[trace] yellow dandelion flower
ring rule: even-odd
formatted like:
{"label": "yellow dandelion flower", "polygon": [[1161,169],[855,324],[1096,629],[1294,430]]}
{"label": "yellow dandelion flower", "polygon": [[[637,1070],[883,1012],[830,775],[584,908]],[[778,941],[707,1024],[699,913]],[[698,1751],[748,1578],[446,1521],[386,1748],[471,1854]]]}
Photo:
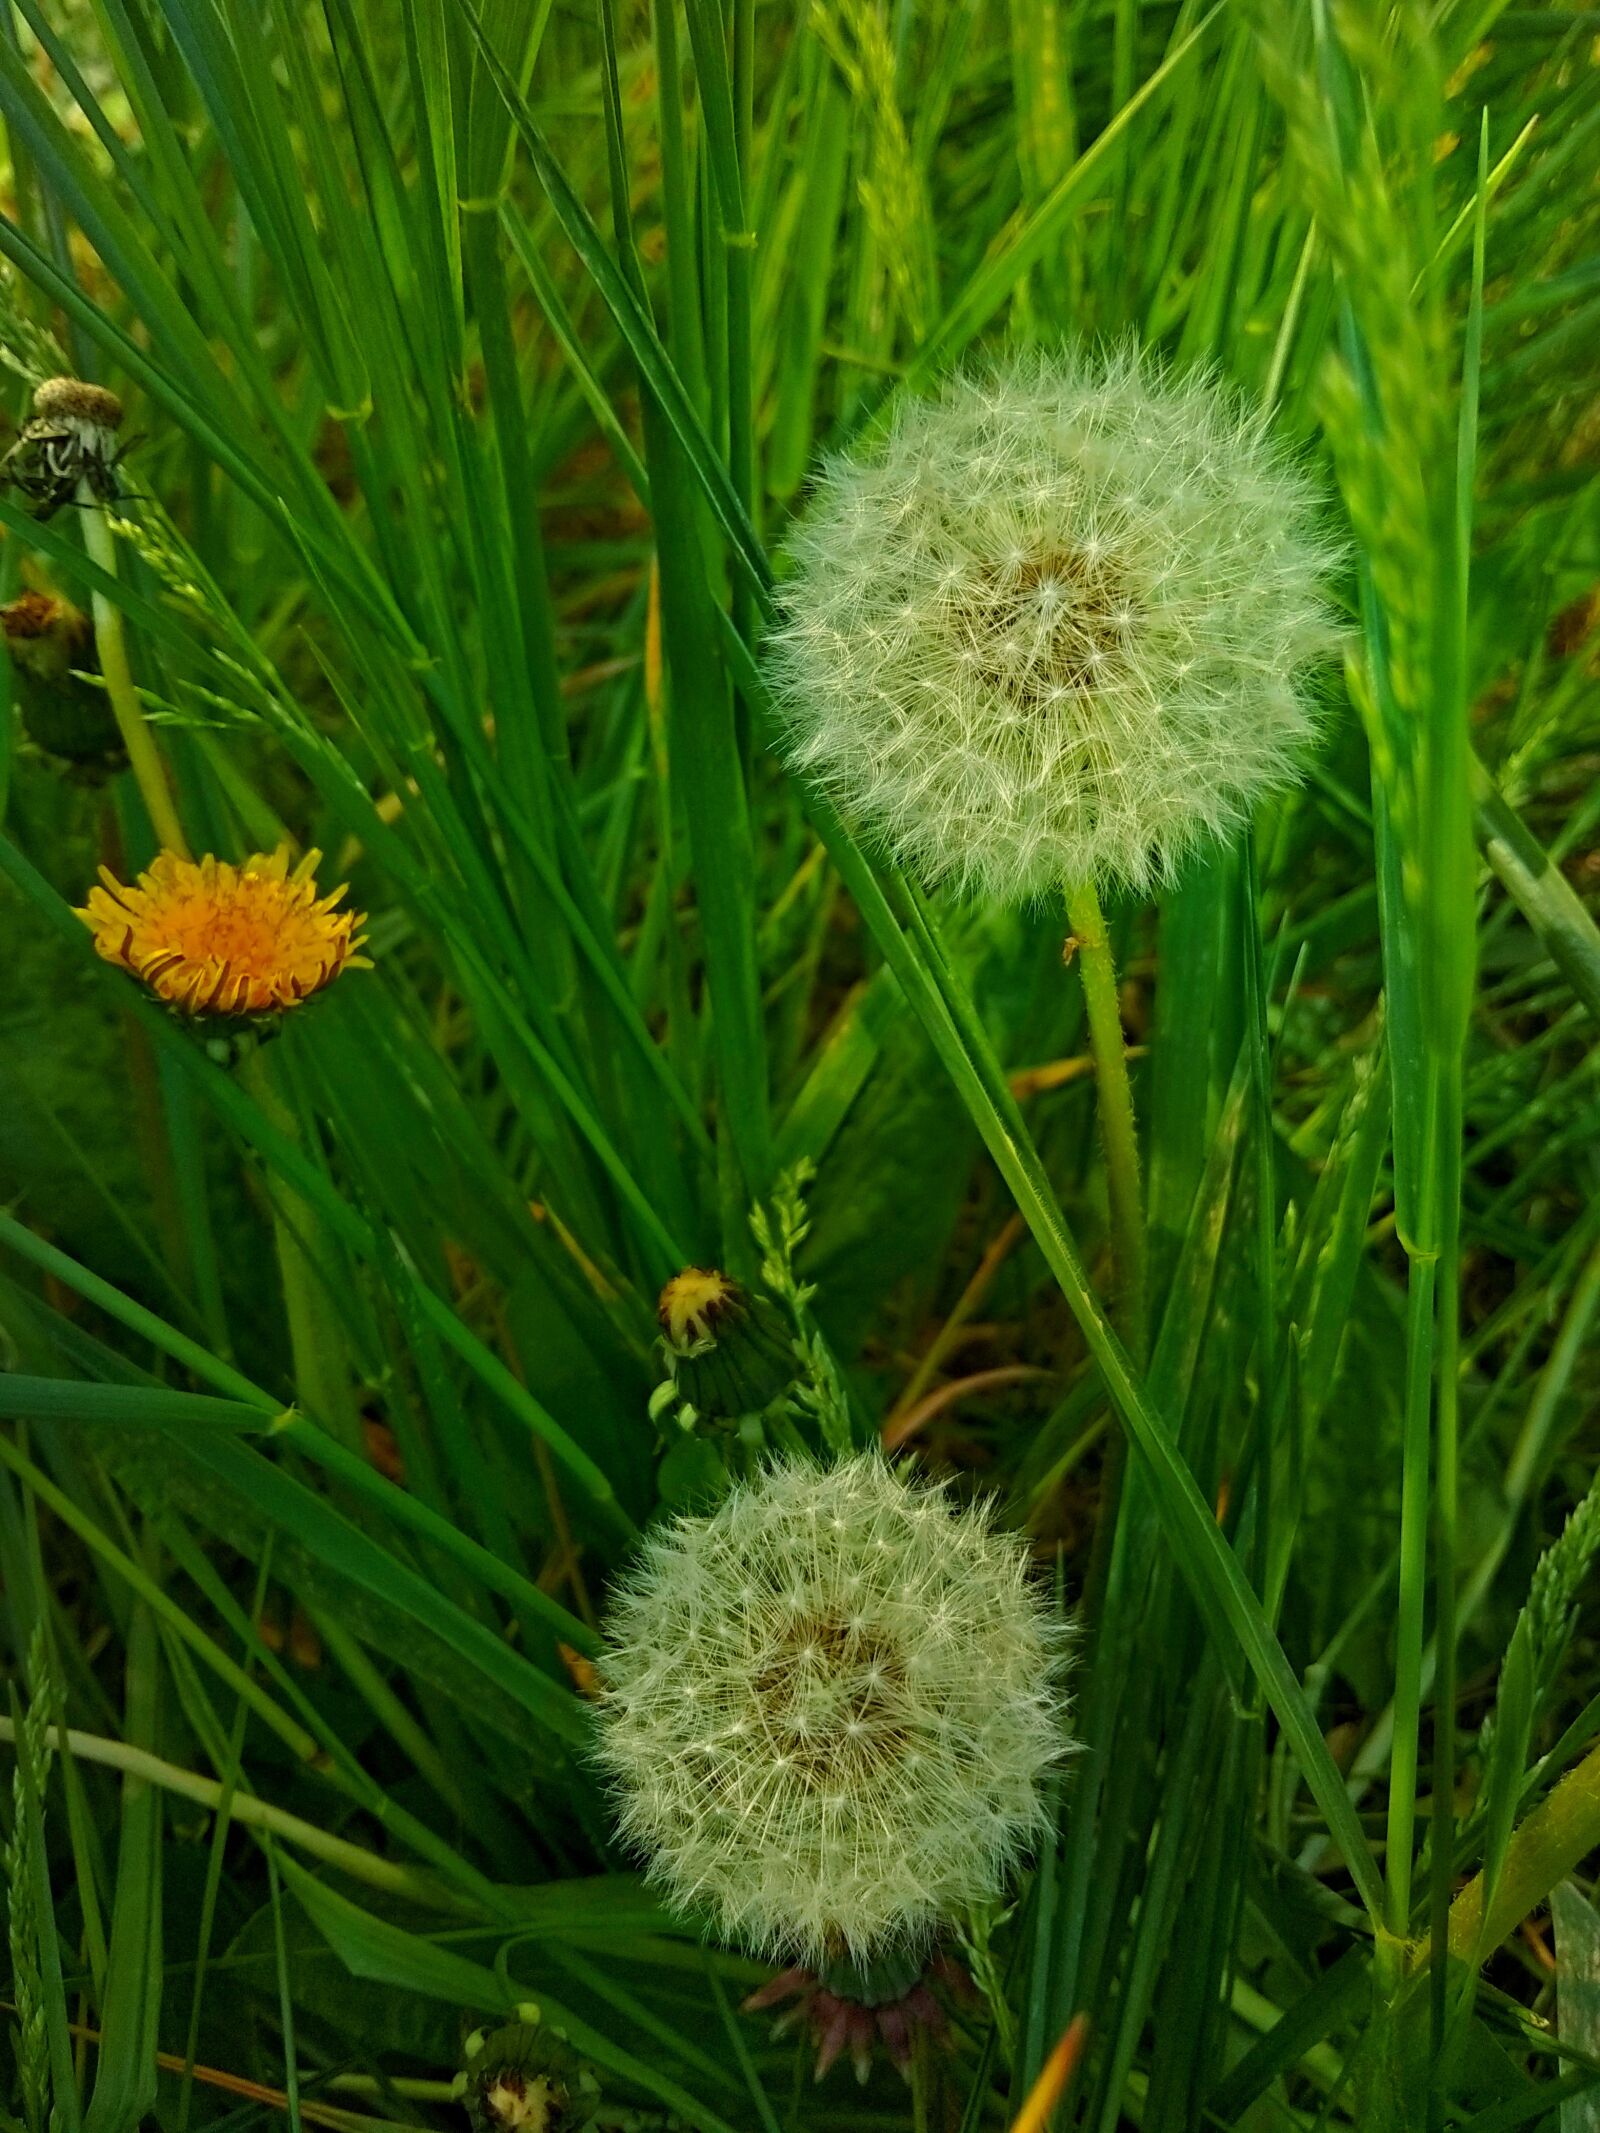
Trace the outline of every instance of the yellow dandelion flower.
{"label": "yellow dandelion flower", "polygon": [[208,855],[197,862],[163,851],[131,887],[122,884],[107,870],[77,915],[90,927],[99,956],[136,976],[164,1001],[185,1014],[242,1017],[270,1014],[299,1004],[350,967],[371,967],[359,953],[364,914],[335,910],[346,890],[343,885],[319,899],[313,874],[322,854],[311,849],[291,871],[287,847],[252,856],[239,867]]}
{"label": "yellow dandelion flower", "polygon": [[693,1343],[715,1338],[718,1327],[728,1318],[743,1315],[744,1300],[738,1285],[718,1270],[690,1267],[673,1277],[661,1291],[658,1303],[658,1321],[674,1348],[684,1348]]}

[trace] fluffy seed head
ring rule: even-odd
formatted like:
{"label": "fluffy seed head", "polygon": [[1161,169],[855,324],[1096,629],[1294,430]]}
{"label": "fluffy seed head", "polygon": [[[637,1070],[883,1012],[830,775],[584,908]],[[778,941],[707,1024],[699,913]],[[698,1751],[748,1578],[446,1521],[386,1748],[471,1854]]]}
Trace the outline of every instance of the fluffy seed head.
{"label": "fluffy seed head", "polygon": [[757,1949],[818,1965],[921,1941],[939,1916],[997,1894],[1010,1863],[1042,1830],[1041,1779],[1066,1748],[1061,1680],[1063,1631],[1030,1579],[1024,1548],[978,1509],[957,1509],[938,1488],[908,1483],[873,1454],[823,1470],[802,1462],[775,1466],[734,1489],[711,1516],[680,1518],[654,1535],[608,1616],[598,1754],[613,1781],[621,1826],[672,1899]]}
{"label": "fluffy seed head", "polygon": [[831,459],[789,544],[794,567],[767,656],[793,767],[819,780],[847,815],[921,876],[1011,902],[1081,881],[1145,890],[1168,876],[1197,841],[1237,827],[1259,799],[1293,784],[1318,722],[1308,671],[1339,643],[1326,592],[1339,552],[1319,524],[1313,487],[1238,397],[1205,376],[1170,377],[1132,350],[1021,355],[950,380],[936,399],[903,399],[877,447]]}

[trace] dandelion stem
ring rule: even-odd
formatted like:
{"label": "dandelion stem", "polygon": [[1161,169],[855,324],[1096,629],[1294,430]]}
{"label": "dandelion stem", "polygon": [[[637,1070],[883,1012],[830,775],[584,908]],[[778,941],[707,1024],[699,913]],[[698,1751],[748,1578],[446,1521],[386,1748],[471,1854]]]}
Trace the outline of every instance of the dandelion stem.
{"label": "dandelion stem", "polygon": [[[90,596],[102,676],[129,762],[160,846],[185,859],[191,856],[168,784],[165,768],[139,701],[128,658],[122,612],[97,587]],[[109,577],[117,576],[116,547],[102,507],[86,479],[78,484],[78,502],[82,511],[85,548],[91,560]]]}
{"label": "dandelion stem", "polygon": [[1067,889],[1066,902],[1081,975],[1097,1082],[1097,1107],[1107,1176],[1119,1327],[1131,1357],[1142,1368],[1148,1349],[1145,1234],[1135,1118],[1117,992],[1116,973],[1108,933],[1094,884],[1088,880]]}
{"label": "dandelion stem", "polygon": [[[314,1214],[298,1194],[278,1180],[272,1186],[274,1234],[289,1335],[296,1396],[308,1413],[350,1451],[363,1451],[361,1420],[352,1394],[341,1322],[329,1299],[315,1258],[321,1231]],[[259,1048],[245,1056],[239,1075],[272,1125],[286,1137],[299,1141],[297,1122],[279,1092]]]}

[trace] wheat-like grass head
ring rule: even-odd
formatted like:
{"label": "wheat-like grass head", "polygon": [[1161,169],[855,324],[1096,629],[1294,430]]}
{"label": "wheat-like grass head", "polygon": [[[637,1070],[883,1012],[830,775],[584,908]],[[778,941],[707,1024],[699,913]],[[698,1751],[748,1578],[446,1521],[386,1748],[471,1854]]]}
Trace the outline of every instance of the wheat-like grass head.
{"label": "wheat-like grass head", "polygon": [[820,1966],[922,1943],[938,1918],[990,1897],[1045,1824],[1042,1779],[1065,1751],[1062,1627],[1031,1579],[1024,1547],[979,1509],[956,1508],[941,1489],[905,1481],[877,1455],[859,1455],[826,1470],[801,1462],[775,1466],[735,1488],[711,1516],[682,1517],[654,1534],[608,1615],[598,1753],[612,1781],[621,1826],[671,1900],[758,1951]]}
{"label": "wheat-like grass head", "polygon": [[1195,845],[1239,827],[1258,801],[1297,782],[1319,721],[1313,671],[1340,643],[1327,591],[1341,551],[1320,523],[1315,488],[1273,437],[1264,417],[1208,375],[1171,375],[1130,349],[1022,354],[951,378],[936,398],[902,398],[881,441],[827,461],[788,546],[793,567],[766,655],[789,762],[822,785],[847,817],[923,878],[1010,903],[1081,882],[1145,891],[1170,877]]}

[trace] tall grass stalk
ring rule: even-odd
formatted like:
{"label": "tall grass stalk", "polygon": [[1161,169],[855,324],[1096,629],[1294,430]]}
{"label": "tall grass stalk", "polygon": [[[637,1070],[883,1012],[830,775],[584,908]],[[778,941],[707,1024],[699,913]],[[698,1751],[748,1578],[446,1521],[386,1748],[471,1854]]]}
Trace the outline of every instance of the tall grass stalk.
{"label": "tall grass stalk", "polygon": [[[91,596],[97,648],[106,691],[140,796],[144,803],[159,846],[184,858],[190,854],[161,756],[151,732],[133,680],[120,608],[96,585]],[[109,579],[117,576],[116,546],[103,508],[87,482],[80,482],[78,498],[85,549],[90,559]]]}

